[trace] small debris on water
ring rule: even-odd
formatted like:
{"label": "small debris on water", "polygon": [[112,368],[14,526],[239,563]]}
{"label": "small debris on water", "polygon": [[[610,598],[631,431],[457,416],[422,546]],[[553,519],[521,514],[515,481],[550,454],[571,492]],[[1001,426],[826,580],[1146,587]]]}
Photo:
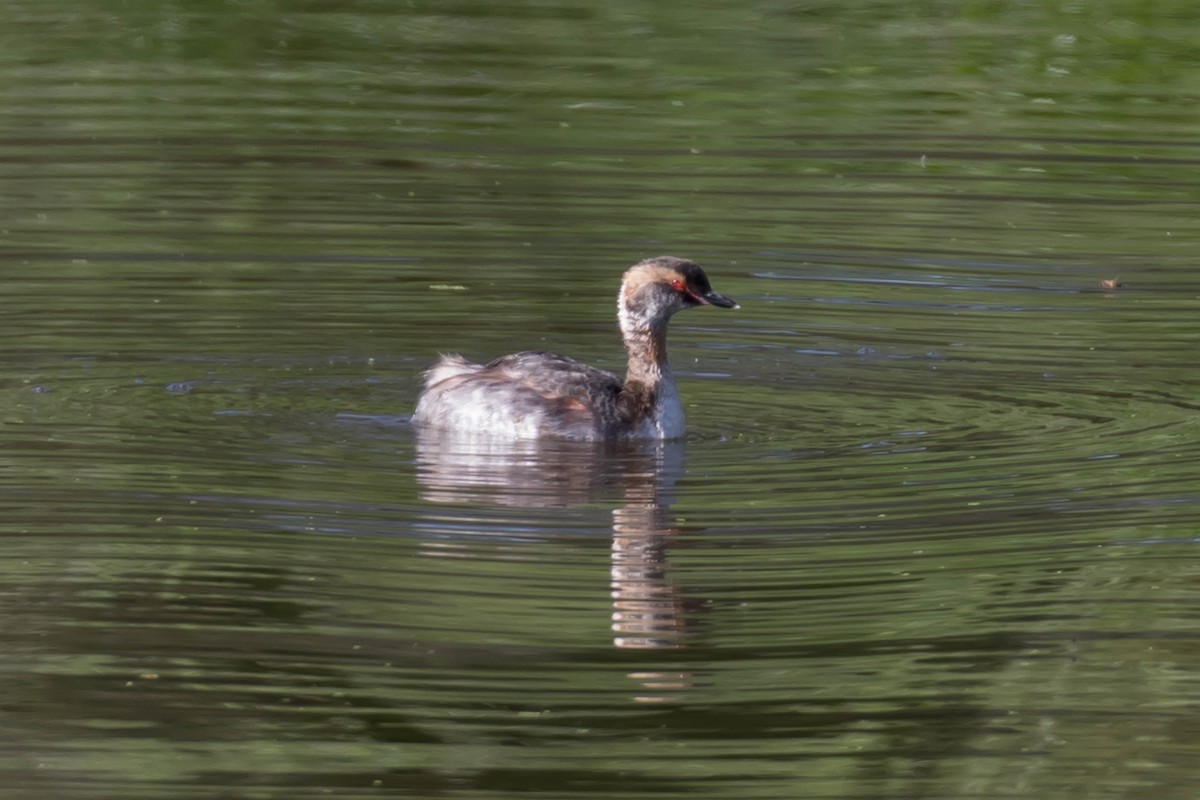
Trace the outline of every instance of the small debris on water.
{"label": "small debris on water", "polygon": [[1104,279],[1099,281],[1099,287],[1103,290],[1113,290],[1121,288],[1124,288],[1125,284],[1118,279],[1114,278],[1110,279]]}

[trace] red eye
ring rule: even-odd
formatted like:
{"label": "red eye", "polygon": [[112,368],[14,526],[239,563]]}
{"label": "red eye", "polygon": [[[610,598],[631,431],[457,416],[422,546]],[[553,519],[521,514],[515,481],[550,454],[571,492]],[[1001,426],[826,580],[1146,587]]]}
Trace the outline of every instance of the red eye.
{"label": "red eye", "polygon": [[679,293],[683,293],[685,289],[685,282],[681,279],[674,279],[671,284],[672,289]]}

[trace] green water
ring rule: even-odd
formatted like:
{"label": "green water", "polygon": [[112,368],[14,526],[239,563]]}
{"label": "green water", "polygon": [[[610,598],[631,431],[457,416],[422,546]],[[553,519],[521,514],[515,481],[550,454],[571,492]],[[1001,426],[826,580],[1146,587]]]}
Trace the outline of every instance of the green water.
{"label": "green water", "polygon": [[[1200,10],[1187,3],[699,3],[83,2],[9,3],[0,12],[0,252],[6,313],[0,315],[0,547],[1,784],[5,798],[609,797],[780,798],[1192,798],[1195,784],[1200,451],[1194,353],[1200,282],[1196,269]],[[446,350],[482,360],[521,349],[552,349],[620,372],[612,295],[627,264],[662,252],[695,258],[740,311],[690,310],[672,322],[671,352],[691,430],[687,443],[609,450],[563,445],[469,447],[419,440],[407,424],[423,369]]]}

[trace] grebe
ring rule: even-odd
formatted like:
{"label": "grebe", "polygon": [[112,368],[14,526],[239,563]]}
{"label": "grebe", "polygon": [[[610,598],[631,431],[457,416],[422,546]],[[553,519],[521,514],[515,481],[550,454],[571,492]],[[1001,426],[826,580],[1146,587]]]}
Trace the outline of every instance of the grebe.
{"label": "grebe", "polygon": [[680,438],[686,433],[684,416],[667,358],[666,339],[668,320],[678,310],[703,305],[738,309],[738,303],[712,289],[705,273],[694,261],[664,256],[641,261],[625,272],[618,295],[618,319],[629,361],[624,382],[611,373],[560,355],[538,351],[503,356],[485,364],[472,363],[457,355],[444,355],[425,375],[425,384],[413,416],[414,425],[466,435],[522,439],[555,438],[591,441]]}

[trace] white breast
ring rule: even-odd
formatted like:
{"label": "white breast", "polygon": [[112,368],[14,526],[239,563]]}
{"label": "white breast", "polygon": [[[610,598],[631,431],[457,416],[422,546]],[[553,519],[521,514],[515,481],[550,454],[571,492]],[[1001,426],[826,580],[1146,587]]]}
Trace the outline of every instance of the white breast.
{"label": "white breast", "polygon": [[673,439],[682,438],[686,433],[686,426],[683,408],[675,387],[673,379],[668,373],[658,387],[658,397],[652,420],[655,430],[653,438],[666,439]]}

